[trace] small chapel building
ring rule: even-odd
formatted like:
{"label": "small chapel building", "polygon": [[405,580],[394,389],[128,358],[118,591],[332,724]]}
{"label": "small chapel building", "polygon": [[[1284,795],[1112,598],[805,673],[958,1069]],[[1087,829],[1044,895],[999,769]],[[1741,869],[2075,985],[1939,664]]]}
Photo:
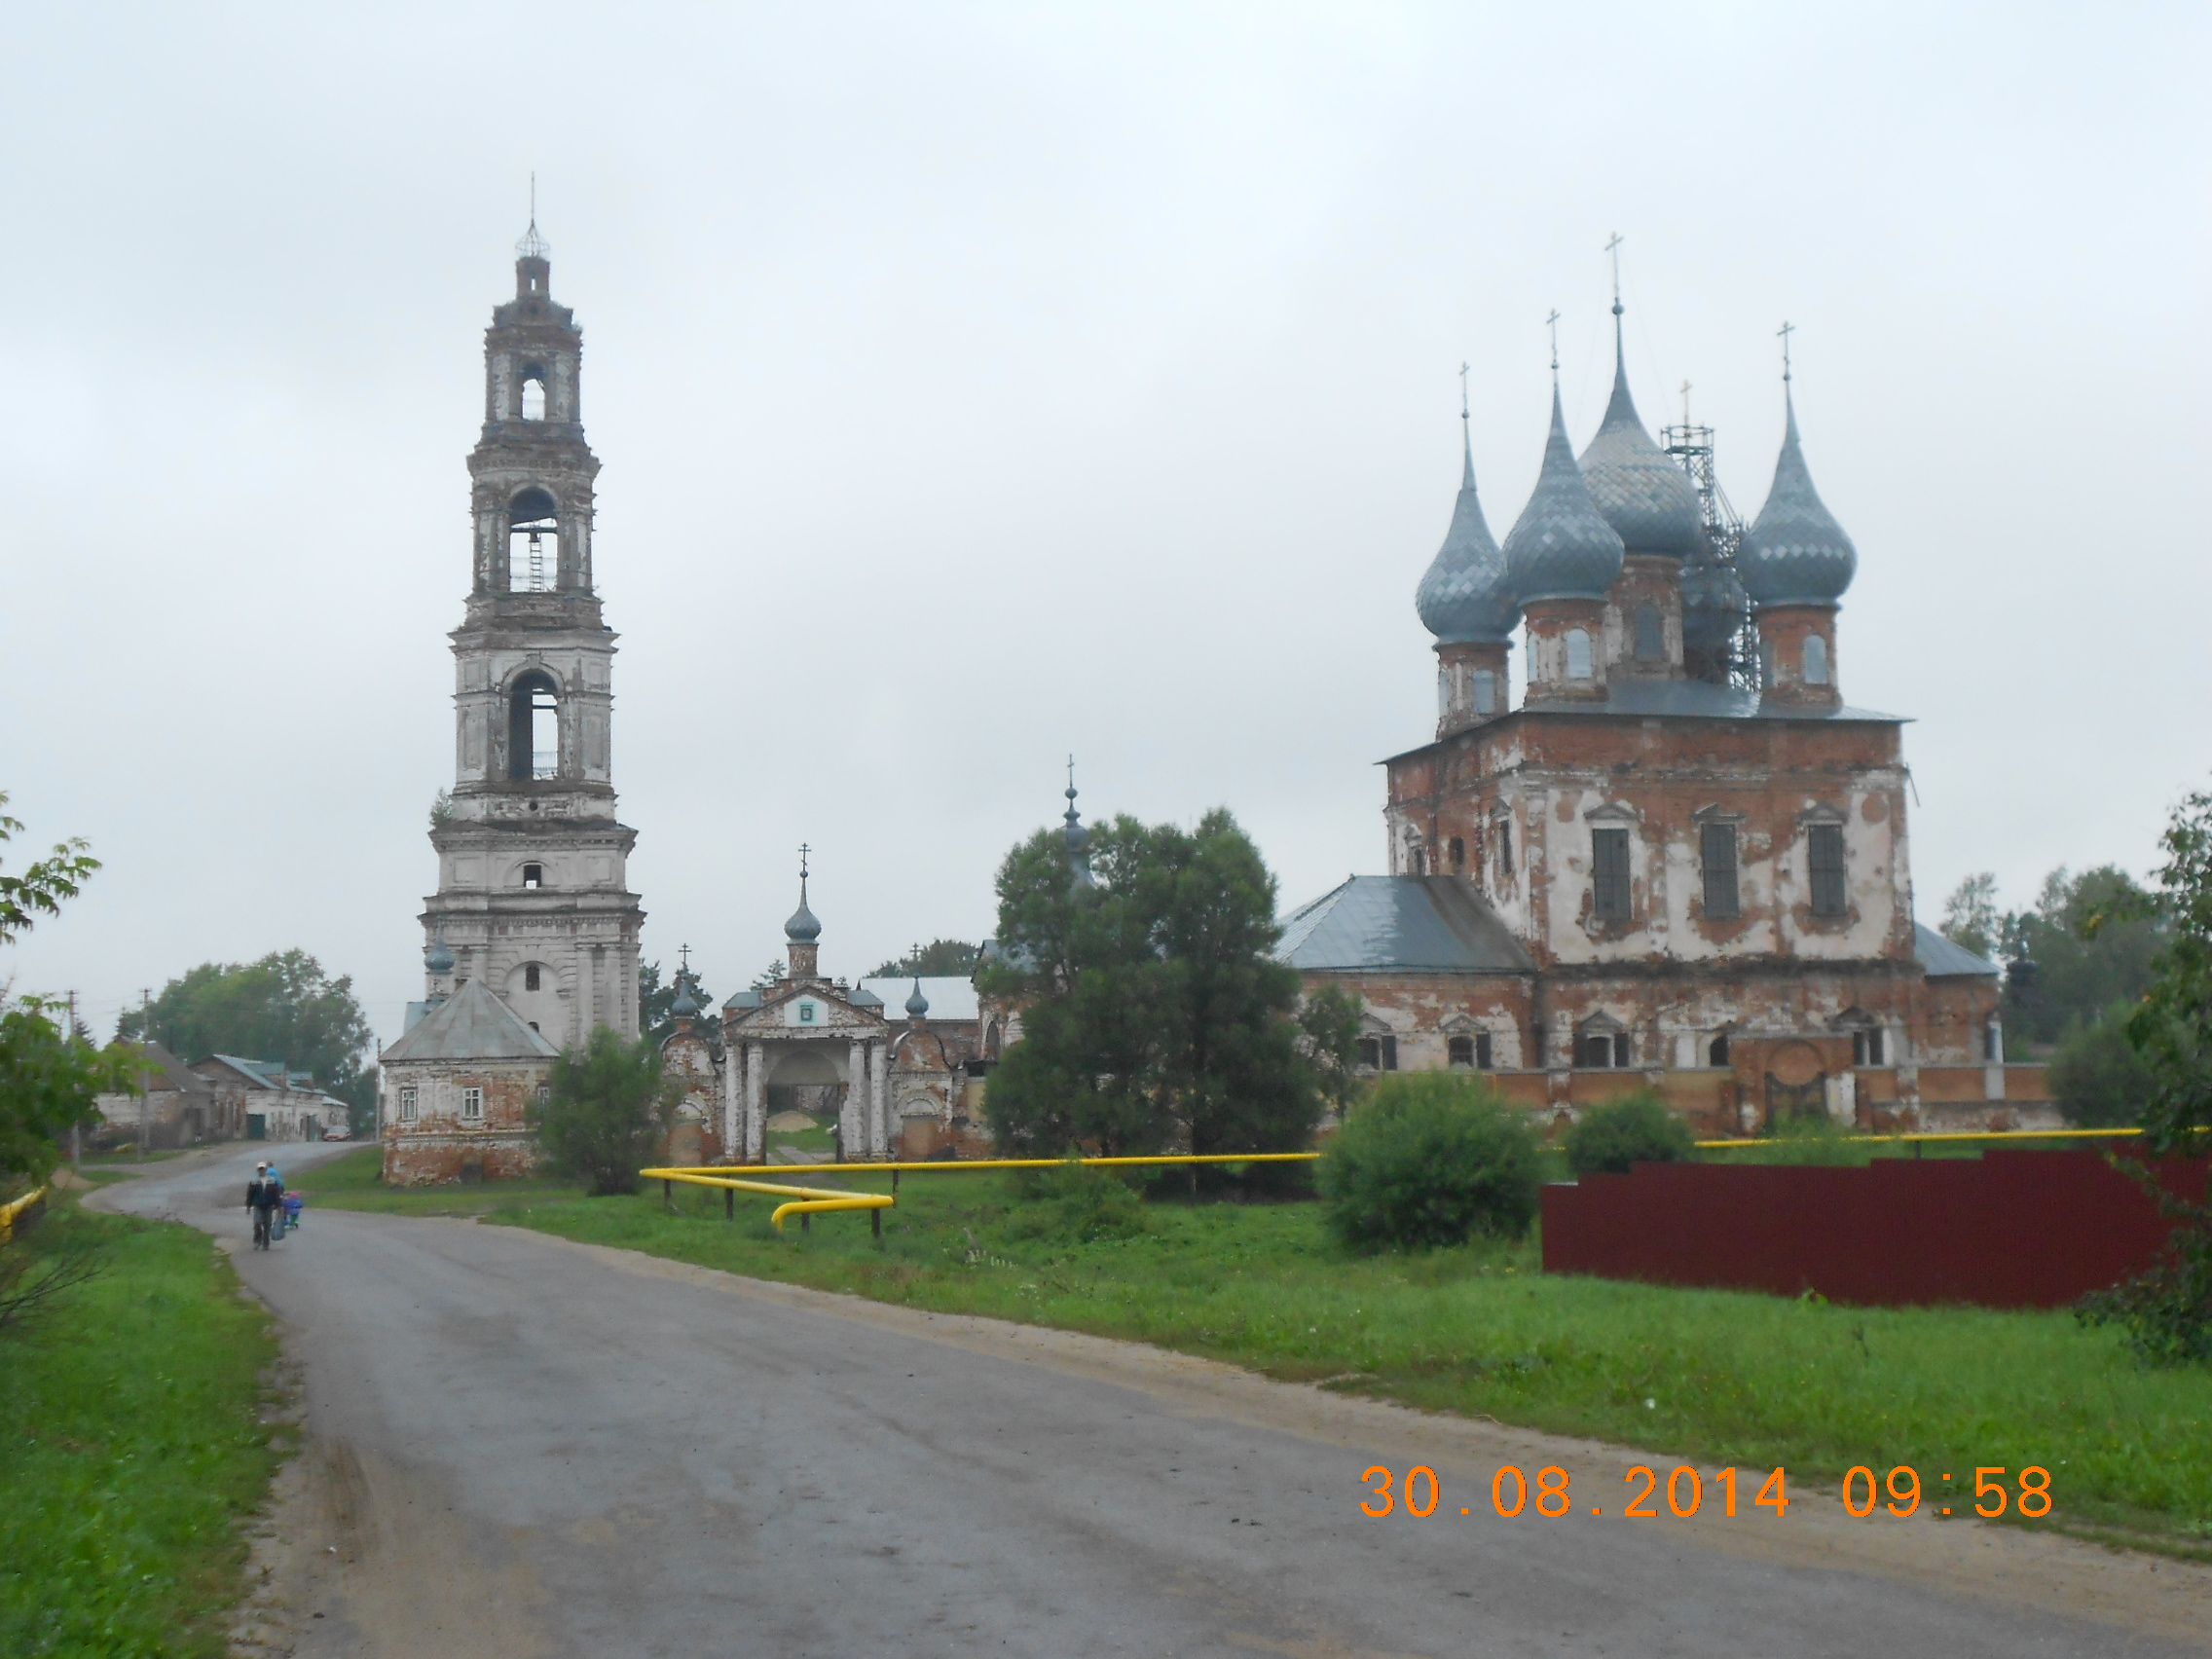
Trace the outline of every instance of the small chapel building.
{"label": "small chapel building", "polygon": [[[1857,567],[1857,548],[1815,490],[1799,436],[1786,359],[1784,436],[1767,502],[1747,530],[1734,523],[1711,479],[1711,430],[1671,427],[1664,452],[1641,424],[1627,383],[1616,298],[1616,377],[1602,425],[1578,458],[1567,439],[1555,372],[1549,435],[1535,491],[1501,545],[1486,526],[1464,427],[1462,479],[1444,543],[1419,584],[1415,606],[1436,642],[1439,718],[1433,739],[1385,760],[1387,875],[1354,877],[1287,916],[1279,952],[1312,986],[1334,981],[1365,1000],[1364,1063],[1373,1070],[1459,1066],[1495,1072],[1509,1099],[1564,1115],[1648,1086],[1708,1134],[1744,1134],[1805,1112],[1862,1125],[1980,1128],[2056,1124],[2043,1067],[2004,1063],[1999,971],[1914,919],[1901,718],[1845,702],[1836,616]],[[1518,635],[1528,653],[1523,702],[1508,706],[1508,659]],[[1683,461],[1703,461],[1704,490]]]}
{"label": "small chapel building", "polygon": [[895,1016],[888,1006],[901,981],[830,978],[820,968],[821,924],[807,902],[807,876],[802,868],[798,908],[785,925],[788,970],[782,978],[724,1000],[716,1031],[707,1030],[685,984],[672,1006],[678,1028],[662,1045],[665,1068],[687,1084],[671,1148],[672,1159],[689,1164],[771,1162],[769,1130],[780,1110],[833,1122],[837,1161],[855,1161],[979,1155],[987,1142],[980,1125],[980,1051],[978,1009],[970,980],[915,977]]}

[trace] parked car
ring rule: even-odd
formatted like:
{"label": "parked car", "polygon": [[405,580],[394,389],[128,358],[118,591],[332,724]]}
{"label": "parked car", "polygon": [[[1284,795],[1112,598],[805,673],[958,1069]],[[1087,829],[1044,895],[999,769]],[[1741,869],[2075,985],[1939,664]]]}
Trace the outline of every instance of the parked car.
{"label": "parked car", "polygon": [[348,1141],[352,1138],[350,1126],[345,1124],[339,1124],[334,1126],[326,1126],[322,1132],[322,1140],[327,1141]]}

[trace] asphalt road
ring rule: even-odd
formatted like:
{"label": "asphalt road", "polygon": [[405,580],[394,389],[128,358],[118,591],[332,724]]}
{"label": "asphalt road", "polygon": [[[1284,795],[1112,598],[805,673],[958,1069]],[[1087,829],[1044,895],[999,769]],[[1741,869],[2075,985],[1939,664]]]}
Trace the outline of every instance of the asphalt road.
{"label": "asphalt road", "polygon": [[[280,1316],[303,1376],[310,1443],[285,1476],[263,1599],[272,1650],[325,1655],[1251,1655],[1323,1659],[1367,1655],[2160,1655],[2202,1651],[2212,1625],[2212,1573],[1975,1524],[1850,1520],[1833,1500],[1799,1494],[1787,1515],[1720,1516],[1716,1482],[1697,1519],[1624,1520],[1614,1506],[1636,1454],[1334,1397],[1141,1347],[859,1303],[473,1224],[311,1211],[306,1229],[267,1253],[237,1252],[243,1278]],[[158,1166],[101,1200],[241,1240],[247,1149]],[[1558,1520],[1494,1513],[1490,1475],[1504,1462],[1567,1467],[1577,1509]],[[1363,1469],[1435,1467],[1443,1497],[1429,1518],[1362,1516]],[[281,1148],[287,1178],[313,1191],[312,1162],[342,1148]]]}

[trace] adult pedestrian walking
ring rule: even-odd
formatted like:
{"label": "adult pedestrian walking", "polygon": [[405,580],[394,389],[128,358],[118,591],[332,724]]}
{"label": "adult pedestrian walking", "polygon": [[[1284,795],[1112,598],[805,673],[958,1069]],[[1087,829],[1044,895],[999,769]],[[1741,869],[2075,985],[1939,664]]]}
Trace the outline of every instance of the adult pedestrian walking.
{"label": "adult pedestrian walking", "polygon": [[265,1161],[257,1164],[255,1173],[246,1190],[246,1204],[252,1217],[254,1246],[265,1250],[270,1244],[275,1215],[281,1202],[283,1192],[281,1181]]}

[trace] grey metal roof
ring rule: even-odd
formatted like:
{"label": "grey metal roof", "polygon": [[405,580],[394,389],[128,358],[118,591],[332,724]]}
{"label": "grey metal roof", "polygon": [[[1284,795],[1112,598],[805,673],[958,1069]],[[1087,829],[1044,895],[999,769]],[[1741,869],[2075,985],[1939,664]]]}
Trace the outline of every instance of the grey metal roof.
{"label": "grey metal roof", "polygon": [[1506,559],[1489,529],[1477,495],[1470,441],[1463,428],[1463,474],[1446,537],[1416,590],[1417,611],[1425,627],[1442,642],[1503,641],[1511,637],[1519,613],[1506,581]]}
{"label": "grey metal roof", "polygon": [[558,1048],[534,1029],[479,981],[471,979],[379,1055],[381,1061],[535,1059],[558,1057]]}
{"label": "grey metal roof", "polygon": [[1915,954],[1928,977],[1998,977],[2002,972],[1999,965],[1949,940],[1936,930],[1915,922]]}
{"label": "grey metal roof", "polygon": [[1440,876],[1355,876],[1286,917],[1275,955],[1289,966],[1306,971],[1374,971],[1410,970],[1489,974],[1534,973],[1533,961],[1466,878]]}
{"label": "grey metal roof", "polygon": [[1705,543],[1702,510],[1695,489],[1685,471],[1660,451],[1640,422],[1626,380],[1616,303],[1616,374],[1610,403],[1598,432],[1582,454],[1579,462],[1593,501],[1631,553],[1653,554],[1686,560],[1698,555]]}
{"label": "grey metal roof", "polygon": [[1903,723],[1906,718],[1855,707],[1820,708],[1764,706],[1757,691],[1699,681],[1623,680],[1609,682],[1604,702],[1543,702],[1532,705],[1533,710],[1549,715],[1669,717],[1741,719],[1775,719]]}
{"label": "grey metal roof", "polygon": [[1856,570],[1856,547],[1820,498],[1804,461],[1791,399],[1786,384],[1786,433],[1769,497],[1743,540],[1738,556],[1739,574],[1754,605],[1831,604],[1848,589]]}
{"label": "grey metal roof", "polygon": [[918,982],[928,1006],[928,1017],[935,1021],[959,1021],[979,1019],[979,1000],[973,981],[969,977],[952,976],[921,977],[918,981],[910,977],[873,977],[861,979],[858,984],[881,998],[886,1005],[903,1007],[910,999],[909,992]]}
{"label": "grey metal roof", "polygon": [[723,1008],[744,1010],[756,1009],[762,1006],[763,996],[759,990],[745,990],[734,993],[724,1001]]}
{"label": "grey metal roof", "polygon": [[1502,544],[1511,590],[1523,606],[1533,600],[1563,597],[1604,598],[1623,566],[1623,539],[1600,512],[1573,454],[1565,426],[1558,387],[1555,381],[1550,431],[1535,491]]}

